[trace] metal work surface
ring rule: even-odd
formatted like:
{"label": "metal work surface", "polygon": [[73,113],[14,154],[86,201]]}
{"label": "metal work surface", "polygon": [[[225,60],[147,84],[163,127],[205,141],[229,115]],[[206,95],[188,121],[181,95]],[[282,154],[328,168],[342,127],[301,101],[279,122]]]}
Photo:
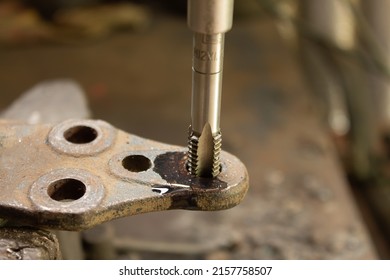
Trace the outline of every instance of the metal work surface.
{"label": "metal work surface", "polygon": [[80,120],[68,120],[53,127],[49,125],[29,125],[4,121],[0,123],[1,153],[0,175],[1,181],[0,207],[2,217],[15,221],[46,228],[77,230],[88,228],[115,218],[148,212],[172,209],[217,210],[233,207],[243,199],[248,187],[248,179],[245,167],[238,159],[227,153],[222,153],[222,171],[219,176],[213,179],[198,178],[190,175],[186,168],[186,153],[185,149],[148,140],[119,131],[104,121]]}
{"label": "metal work surface", "polygon": [[[240,205],[230,210],[214,212],[170,211],[133,216],[108,223],[115,235],[106,240],[120,253],[119,258],[195,258],[218,259],[352,259],[377,258],[369,236],[355,205],[327,132],[319,120],[318,108],[313,101],[298,62],[279,36],[274,24],[267,18],[254,18],[250,20],[236,21],[233,30],[227,35],[229,42],[225,51],[224,97],[221,124],[224,134],[223,149],[236,155],[247,167],[251,182],[247,196]],[[182,129],[188,126],[188,113],[191,73],[187,66],[191,64],[191,36],[184,21],[164,16],[155,20],[158,24],[146,33],[119,35],[101,43],[75,48],[46,46],[41,48],[3,50],[0,54],[0,82],[4,107],[21,92],[44,79],[68,76],[76,80],[85,88],[94,116],[107,121],[122,129],[149,138],[182,146],[187,142]],[[94,174],[105,164],[87,157],[81,159],[80,165],[88,162]],[[53,151],[44,141],[46,134],[40,136],[42,146],[54,155]],[[107,150],[101,154],[107,160],[116,153]],[[48,172],[46,171],[31,178],[31,184]],[[160,197],[157,193],[147,192],[154,197]],[[109,180],[119,180],[110,175]],[[57,163],[51,168],[60,168]],[[73,163],[65,166],[75,167]]]}
{"label": "metal work surface", "polygon": [[18,228],[0,228],[0,260],[28,260],[47,259],[51,260],[60,259],[61,255],[58,242],[56,236],[52,233],[43,230],[39,230],[28,228]]}
{"label": "metal work surface", "polygon": [[[236,155],[244,162],[250,175],[251,186],[244,201],[234,209],[213,213],[192,213],[179,211],[148,214],[114,222],[118,237],[116,246],[128,249],[123,258],[195,258],[218,259],[357,259],[376,258],[376,254],[348,187],[331,141],[319,118],[318,109],[307,87],[297,61],[277,35],[277,30],[268,20],[237,22],[230,34],[225,58],[226,80],[223,113],[224,148]],[[177,25],[167,23],[162,25],[160,30],[179,40],[181,28]],[[164,105],[154,106],[157,112],[164,112]],[[185,46],[178,45],[173,47],[178,54]],[[157,223],[159,227],[158,232],[152,230]],[[173,137],[180,137],[177,132]],[[138,57],[132,56],[135,62]],[[170,120],[167,114],[167,125]],[[163,103],[169,107],[168,101]]]}

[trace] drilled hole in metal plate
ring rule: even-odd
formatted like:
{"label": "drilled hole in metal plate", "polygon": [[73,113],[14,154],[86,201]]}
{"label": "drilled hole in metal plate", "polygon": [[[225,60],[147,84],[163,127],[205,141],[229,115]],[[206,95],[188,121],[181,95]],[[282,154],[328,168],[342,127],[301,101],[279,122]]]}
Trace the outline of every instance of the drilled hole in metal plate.
{"label": "drilled hole in metal plate", "polygon": [[122,161],[122,166],[126,169],[132,172],[142,172],[147,170],[152,167],[150,166],[152,165],[150,160],[146,157],[141,155],[132,155],[125,157]]}
{"label": "drilled hole in metal plate", "polygon": [[69,142],[76,144],[85,144],[89,143],[93,141],[97,138],[98,134],[98,133],[94,128],[86,126],[76,126],[70,128],[64,132],[64,138]]}
{"label": "drilled hole in metal plate", "polygon": [[68,202],[77,200],[84,196],[84,195],[86,191],[86,187],[84,183],[80,181],[75,179],[67,178],[68,179],[63,179],[56,181],[49,185],[47,192],[51,199],[56,200],[54,201]]}

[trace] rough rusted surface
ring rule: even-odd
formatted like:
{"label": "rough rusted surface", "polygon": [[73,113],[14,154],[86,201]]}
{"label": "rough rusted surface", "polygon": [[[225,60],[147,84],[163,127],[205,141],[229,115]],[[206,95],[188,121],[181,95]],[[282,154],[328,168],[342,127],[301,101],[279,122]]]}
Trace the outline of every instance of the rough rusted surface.
{"label": "rough rusted surface", "polygon": [[0,228],[0,260],[53,260],[60,259],[61,257],[58,241],[55,235],[47,231],[28,228]]}
{"label": "rough rusted surface", "polygon": [[[185,166],[186,158],[185,149],[148,140],[122,132],[103,121],[81,120],[70,120],[56,125],[31,125],[4,121],[0,123],[1,152],[0,173],[0,204],[1,216],[11,220],[46,228],[70,230],[81,230],[120,217],[168,209],[217,210],[230,208],[240,203],[248,188],[248,177],[244,165],[235,157],[227,153],[222,153],[222,172],[218,177],[211,179],[198,178],[190,175]],[[142,164],[144,160],[148,164],[144,168]]]}

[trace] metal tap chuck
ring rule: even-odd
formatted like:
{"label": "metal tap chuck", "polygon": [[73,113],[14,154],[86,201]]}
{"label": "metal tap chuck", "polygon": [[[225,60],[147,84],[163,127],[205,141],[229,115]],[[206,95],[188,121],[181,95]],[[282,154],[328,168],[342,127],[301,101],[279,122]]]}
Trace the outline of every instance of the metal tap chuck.
{"label": "metal tap chuck", "polygon": [[221,145],[220,116],[222,80],[224,48],[224,34],[232,28],[234,0],[188,0],[188,24],[190,29],[194,32],[193,44],[192,79],[191,124],[189,130],[189,144],[188,161],[187,165],[190,173],[199,177],[214,177],[218,175],[221,167],[220,158]]}

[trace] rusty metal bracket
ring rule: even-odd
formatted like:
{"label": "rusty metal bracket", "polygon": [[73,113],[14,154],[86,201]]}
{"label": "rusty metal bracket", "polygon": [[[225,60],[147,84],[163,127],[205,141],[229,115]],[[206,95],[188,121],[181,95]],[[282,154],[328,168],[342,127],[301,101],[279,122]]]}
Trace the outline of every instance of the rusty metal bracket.
{"label": "rusty metal bracket", "polygon": [[173,209],[206,210],[218,210],[230,208],[241,202],[248,188],[248,176],[245,166],[235,157],[225,152],[221,153],[222,170],[219,176],[213,179],[193,177],[186,169],[186,149],[145,139],[120,131],[104,121],[96,120],[69,120],[53,126],[48,124],[32,125],[0,119],[0,216],[6,219],[43,228],[70,230],[78,230],[85,229],[116,218],[149,212]]}

